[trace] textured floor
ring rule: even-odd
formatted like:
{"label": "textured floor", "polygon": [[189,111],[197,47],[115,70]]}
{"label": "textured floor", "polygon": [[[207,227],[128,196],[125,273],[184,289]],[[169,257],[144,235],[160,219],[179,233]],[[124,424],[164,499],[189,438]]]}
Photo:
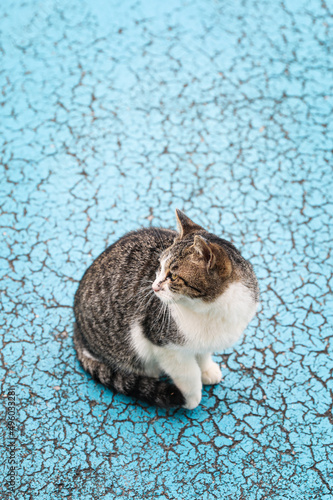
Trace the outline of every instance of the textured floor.
{"label": "textured floor", "polygon": [[[16,386],[18,415],[16,495],[10,497],[3,482],[1,499],[132,499],[333,500],[332,335],[332,253],[333,177],[332,173],[333,109],[332,3],[319,1],[185,0],[163,2],[122,0],[20,1],[1,1],[0,65],[1,217],[1,331],[2,427],[9,386]],[[75,357],[72,340],[72,303],[77,284],[86,268],[105,247],[130,229],[151,225],[175,227],[174,208],[178,207],[209,230],[232,240],[253,263],[260,282],[262,298],[260,312],[236,347],[216,356],[223,368],[223,383],[205,389],[201,406],[193,411],[161,411],[105,390],[84,373]],[[8,471],[8,449],[0,453],[3,471]]]}

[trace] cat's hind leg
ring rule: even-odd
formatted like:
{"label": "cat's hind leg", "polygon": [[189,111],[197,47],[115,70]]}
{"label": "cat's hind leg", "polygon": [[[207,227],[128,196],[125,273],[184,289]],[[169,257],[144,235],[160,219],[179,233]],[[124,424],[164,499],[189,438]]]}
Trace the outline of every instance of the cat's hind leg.
{"label": "cat's hind leg", "polygon": [[[140,399],[150,404],[156,405],[165,408],[185,406],[185,398],[176,385],[142,374],[130,372],[119,366],[115,367],[110,366],[97,359],[87,348],[82,341],[82,336],[76,324],[75,323],[74,334],[74,342],[78,358],[84,368],[93,378],[96,382],[100,382],[107,387],[125,395]],[[151,367],[153,374],[155,367]]]}

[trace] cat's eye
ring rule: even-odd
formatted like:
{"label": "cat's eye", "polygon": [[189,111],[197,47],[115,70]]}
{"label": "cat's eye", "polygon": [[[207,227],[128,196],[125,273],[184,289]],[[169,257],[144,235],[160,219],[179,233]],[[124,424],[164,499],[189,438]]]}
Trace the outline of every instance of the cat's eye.
{"label": "cat's eye", "polygon": [[170,278],[171,281],[175,281],[178,277],[176,274],[170,273],[169,273],[167,277]]}

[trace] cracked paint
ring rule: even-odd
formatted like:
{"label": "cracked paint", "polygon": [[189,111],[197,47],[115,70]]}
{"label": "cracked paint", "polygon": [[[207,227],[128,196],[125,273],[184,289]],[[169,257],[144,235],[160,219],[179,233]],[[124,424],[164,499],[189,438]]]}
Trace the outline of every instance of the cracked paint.
{"label": "cracked paint", "polygon": [[[2,429],[5,425],[6,392],[11,385],[16,386],[18,434],[16,492],[12,498],[2,483],[2,498],[29,499],[204,499],[260,500],[307,499],[330,500],[333,494],[332,441],[332,216],[333,212],[332,147],[332,5],[318,0],[208,2],[203,0],[170,2],[85,0],[35,2],[10,0],[1,3],[0,137],[1,145],[1,331]],[[80,367],[73,348],[73,296],[83,272],[106,246],[128,231],[143,226],[175,227],[174,208],[179,207],[201,225],[233,242],[253,264],[261,287],[261,310],[236,347],[216,356],[224,374],[221,385],[204,388],[202,404],[194,411],[157,409],[111,392],[96,384]],[[5,447],[0,459],[5,472],[9,463]]]}

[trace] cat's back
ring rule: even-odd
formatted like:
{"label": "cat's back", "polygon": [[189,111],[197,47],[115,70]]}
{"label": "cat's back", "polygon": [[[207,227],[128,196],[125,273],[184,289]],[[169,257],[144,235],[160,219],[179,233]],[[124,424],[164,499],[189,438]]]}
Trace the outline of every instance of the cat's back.
{"label": "cat's back", "polygon": [[107,293],[109,297],[111,294],[123,295],[129,289],[132,291],[136,289],[143,279],[149,279],[154,277],[156,269],[158,266],[158,259],[162,251],[172,244],[177,232],[168,229],[158,228],[144,228],[138,230],[129,232],[119,239],[100,254],[86,271],[81,280],[75,296],[74,306],[75,310],[80,302],[83,298],[86,307],[88,303]]}

